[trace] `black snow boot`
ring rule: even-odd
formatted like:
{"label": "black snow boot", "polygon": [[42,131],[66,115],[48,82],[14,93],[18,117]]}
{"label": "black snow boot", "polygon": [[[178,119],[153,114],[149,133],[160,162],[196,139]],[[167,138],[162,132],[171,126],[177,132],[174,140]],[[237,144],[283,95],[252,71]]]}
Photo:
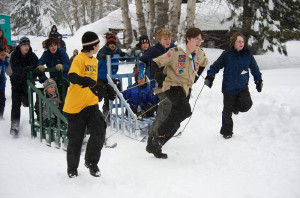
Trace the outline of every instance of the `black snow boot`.
{"label": "black snow boot", "polygon": [[77,170],[68,170],[68,174],[69,178],[74,178],[78,176],[78,174]]}
{"label": "black snow boot", "polygon": [[11,124],[10,134],[14,137],[17,137],[19,132],[19,122],[17,121],[12,121]]}
{"label": "black snow boot", "polygon": [[95,177],[100,177],[101,175],[100,171],[97,165],[96,164],[86,163],[85,162],[85,166],[89,169],[91,175]]}
{"label": "black snow boot", "polygon": [[226,134],[228,135],[224,134],[223,137],[226,139],[230,139],[232,136],[232,134]]}
{"label": "black snow boot", "polygon": [[168,155],[164,153],[162,153],[162,139],[155,137],[149,137],[147,141],[146,151],[149,153],[155,154],[153,155],[157,158],[166,159],[168,158]]}

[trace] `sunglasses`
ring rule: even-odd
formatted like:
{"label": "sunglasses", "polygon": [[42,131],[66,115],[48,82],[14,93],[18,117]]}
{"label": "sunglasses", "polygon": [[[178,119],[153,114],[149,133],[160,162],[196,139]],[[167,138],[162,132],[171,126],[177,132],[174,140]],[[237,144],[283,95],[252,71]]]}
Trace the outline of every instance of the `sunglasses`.
{"label": "sunglasses", "polygon": [[20,39],[19,45],[26,44],[30,44],[30,40],[28,39],[22,39],[21,41]]}

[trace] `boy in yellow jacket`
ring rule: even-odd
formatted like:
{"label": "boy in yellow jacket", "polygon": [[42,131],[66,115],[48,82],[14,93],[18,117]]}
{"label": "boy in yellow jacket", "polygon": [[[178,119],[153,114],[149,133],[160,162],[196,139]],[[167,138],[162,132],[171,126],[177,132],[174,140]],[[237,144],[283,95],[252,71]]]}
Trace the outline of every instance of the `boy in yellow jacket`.
{"label": "boy in yellow jacket", "polygon": [[97,165],[100,159],[101,151],[105,140],[106,128],[106,124],[101,115],[98,104],[99,100],[107,93],[107,87],[104,87],[97,83],[97,78],[98,68],[97,59],[92,56],[98,52],[100,40],[95,32],[85,32],[82,38],[82,43],[83,47],[82,52],[75,57],[70,68],[68,75],[70,86],[65,100],[65,104],[63,110],[67,115],[68,123],[68,129],[67,136],[69,140],[67,151],[68,176],[71,178],[78,176],[77,167],[78,169],[80,157],[81,148],[86,128],[88,128],[90,132],[90,137],[87,144],[85,159],[85,165],[89,170],[91,175],[97,177],[101,175]]}

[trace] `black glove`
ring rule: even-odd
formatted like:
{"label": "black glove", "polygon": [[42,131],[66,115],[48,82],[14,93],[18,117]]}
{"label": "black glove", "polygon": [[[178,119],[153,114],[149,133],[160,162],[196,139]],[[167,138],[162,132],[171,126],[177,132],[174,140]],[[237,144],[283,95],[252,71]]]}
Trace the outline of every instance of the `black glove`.
{"label": "black glove", "polygon": [[92,87],[96,85],[96,81],[88,77],[81,77],[82,79],[81,80],[81,84],[82,88],[88,87]]}
{"label": "black glove", "polygon": [[126,53],[120,50],[119,53],[120,56],[123,57],[127,54]]}
{"label": "black glove", "polygon": [[210,88],[212,87],[214,79],[214,76],[206,76],[204,83],[206,85]]}
{"label": "black glove", "polygon": [[34,70],[36,68],[32,66],[27,66],[22,70],[26,73],[27,73]]}
{"label": "black glove", "polygon": [[114,91],[113,87],[111,87],[108,83],[107,85],[107,92],[109,100],[113,100],[112,101],[114,100],[116,96],[116,92]]}
{"label": "black glove", "polygon": [[96,85],[97,86],[95,86],[89,89],[99,98],[99,103],[103,98],[108,96],[107,94],[106,87],[105,83],[104,83],[100,81],[98,81]]}
{"label": "black glove", "polygon": [[[114,55],[114,51],[109,51],[111,52],[107,52],[106,55],[110,55],[112,57]],[[105,56],[105,58],[106,58],[106,57]]]}
{"label": "black glove", "polygon": [[0,78],[0,85],[3,81],[2,78]]}
{"label": "black glove", "polygon": [[255,81],[257,91],[260,92],[262,91],[263,83],[262,84],[263,80],[259,80],[261,81]]}

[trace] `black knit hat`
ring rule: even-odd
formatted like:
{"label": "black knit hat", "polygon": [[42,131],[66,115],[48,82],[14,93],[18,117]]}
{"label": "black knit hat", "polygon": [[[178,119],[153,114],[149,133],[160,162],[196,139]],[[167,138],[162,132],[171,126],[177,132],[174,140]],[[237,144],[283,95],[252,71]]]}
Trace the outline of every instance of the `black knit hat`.
{"label": "black knit hat", "polygon": [[82,37],[82,44],[83,46],[87,46],[96,44],[100,42],[99,38],[96,33],[89,31],[88,31],[84,33]]}
{"label": "black knit hat", "polygon": [[150,46],[150,41],[147,35],[143,35],[139,37],[139,45],[143,44],[144,43],[149,43]]}

